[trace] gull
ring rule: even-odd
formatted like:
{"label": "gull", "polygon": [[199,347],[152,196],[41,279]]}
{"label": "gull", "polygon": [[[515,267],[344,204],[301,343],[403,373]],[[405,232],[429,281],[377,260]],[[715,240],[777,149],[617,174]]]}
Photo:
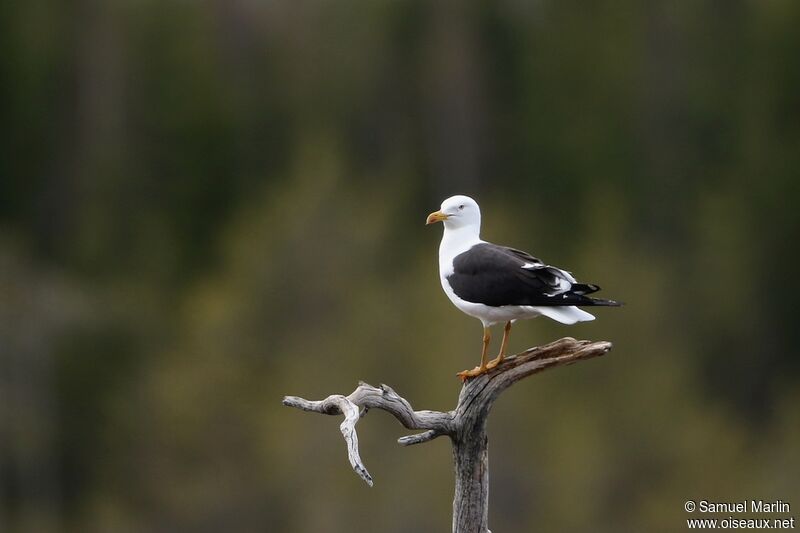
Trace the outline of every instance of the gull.
{"label": "gull", "polygon": [[[490,243],[480,238],[481,212],[477,202],[468,196],[456,195],[444,200],[440,209],[427,216],[426,225],[442,221],[444,230],[439,249],[439,271],[442,288],[449,299],[458,309],[482,322],[484,331],[480,366],[457,373],[464,380],[483,374],[494,368],[504,360],[512,324],[517,320],[545,316],[565,325],[594,320],[595,316],[579,308],[591,306],[620,306],[619,302],[586,296],[601,289],[597,285],[578,282],[570,272],[548,265],[524,251]],[[498,356],[488,362],[487,354],[491,338],[490,326],[505,322],[504,332]]]}

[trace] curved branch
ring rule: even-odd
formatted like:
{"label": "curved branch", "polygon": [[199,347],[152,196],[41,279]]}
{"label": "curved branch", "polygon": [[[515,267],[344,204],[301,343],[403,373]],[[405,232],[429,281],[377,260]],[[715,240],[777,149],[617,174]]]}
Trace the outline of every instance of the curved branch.
{"label": "curved branch", "polygon": [[411,445],[426,442],[443,435],[450,435],[454,430],[453,426],[454,412],[414,411],[409,402],[398,394],[389,386],[382,384],[379,389],[361,381],[358,387],[349,396],[333,395],[319,401],[312,401],[293,396],[286,396],[283,400],[284,405],[322,414],[333,415],[344,414],[346,419],[339,426],[348,448],[348,458],[353,469],[369,486],[373,486],[373,480],[360,458],[357,433],[354,425],[372,408],[381,409],[393,415],[406,429],[421,429],[428,430],[420,434],[402,437],[397,441],[403,445]]}
{"label": "curved branch", "polygon": [[461,391],[456,409],[457,427],[464,427],[466,418],[478,420],[484,419],[499,394],[518,381],[534,374],[554,367],[568,365],[583,360],[603,355],[612,349],[612,343],[605,341],[578,341],[569,336],[540,347],[534,347],[518,354],[507,358],[499,365],[488,372],[467,381]]}
{"label": "curved branch", "polygon": [[[454,519],[479,528],[485,523],[488,494],[488,465],[486,451],[486,422],[493,402],[503,391],[521,379],[550,368],[566,365],[606,354],[613,347],[610,342],[580,341],[567,337],[540,347],[535,347],[505,359],[501,364],[484,374],[468,380],[463,386],[455,410],[447,412],[425,410],[415,411],[409,402],[387,385],[377,387],[361,382],[349,396],[333,395],[319,401],[311,401],[293,396],[285,396],[282,404],[308,411],[331,415],[343,414],[345,418],[340,428],[347,445],[349,459],[354,471],[372,487],[372,479],[360,458],[355,424],[373,407],[391,413],[406,429],[425,430],[420,433],[399,438],[398,443],[406,446],[427,442],[443,435],[449,436],[453,442],[456,462],[458,512],[454,512]],[[474,476],[474,472],[482,472],[481,476]]]}

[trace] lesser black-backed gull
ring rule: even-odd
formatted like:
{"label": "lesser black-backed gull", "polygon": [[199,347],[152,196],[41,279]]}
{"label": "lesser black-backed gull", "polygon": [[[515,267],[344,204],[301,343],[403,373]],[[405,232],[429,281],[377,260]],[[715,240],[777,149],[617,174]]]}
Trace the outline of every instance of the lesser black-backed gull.
{"label": "lesser black-backed gull", "polygon": [[[470,197],[458,195],[446,199],[441,205],[441,209],[428,215],[426,224],[443,221],[444,231],[439,250],[439,268],[442,287],[453,304],[463,312],[480,320],[484,327],[483,345],[480,366],[457,374],[464,380],[487,372],[503,361],[512,323],[517,320],[545,316],[566,325],[595,319],[593,315],[579,308],[586,306],[620,306],[617,301],[594,298],[586,296],[599,290],[598,285],[578,283],[571,273],[549,265],[523,251],[486,242],[480,238],[481,214],[478,204]],[[487,362],[487,351],[491,337],[490,326],[505,322],[504,333],[498,357]]]}

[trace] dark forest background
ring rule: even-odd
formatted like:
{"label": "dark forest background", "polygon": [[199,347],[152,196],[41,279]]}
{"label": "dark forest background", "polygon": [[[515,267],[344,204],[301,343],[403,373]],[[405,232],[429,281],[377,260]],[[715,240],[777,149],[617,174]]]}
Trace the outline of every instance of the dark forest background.
{"label": "dark forest background", "polygon": [[425,228],[425,216],[453,193],[471,194],[482,204],[485,238],[524,249],[603,287],[602,296],[626,301],[626,308],[599,310],[597,321],[568,328],[542,319],[519,324],[511,338],[512,353],[566,335],[616,343],[607,358],[535,377],[513,388],[496,406],[490,423],[491,487],[490,525],[494,531],[673,531],[685,528],[684,500],[782,499],[800,508],[800,363],[794,331],[800,294],[800,3],[793,1],[423,1],[32,0],[0,3],[0,475],[0,530],[7,532],[260,532],[448,531],[453,484],[448,442],[401,449],[394,441],[406,432],[387,415],[374,412],[359,427],[363,458],[377,482],[370,490],[350,470],[335,418],[306,415],[280,406],[285,393],[315,398],[352,391],[359,380],[389,383],[417,408],[450,409],[461,387],[454,373],[478,363],[481,327],[451,306],[439,287],[436,255],[442,227]]}

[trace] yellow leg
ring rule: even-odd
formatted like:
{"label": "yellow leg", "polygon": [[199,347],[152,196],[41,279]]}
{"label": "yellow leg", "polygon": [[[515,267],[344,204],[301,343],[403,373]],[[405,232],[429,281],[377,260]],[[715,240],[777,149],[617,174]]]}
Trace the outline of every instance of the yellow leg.
{"label": "yellow leg", "polygon": [[481,362],[479,369],[480,371],[484,371],[486,368],[488,358],[487,357],[488,349],[491,339],[491,332],[488,327],[484,327],[483,345],[482,349]]}
{"label": "yellow leg", "polygon": [[457,375],[464,381],[468,378],[477,376],[488,370],[487,363],[487,355],[492,333],[488,327],[484,327],[483,345],[481,357],[481,363],[479,367],[476,367],[471,370],[466,370],[458,373]]}
{"label": "yellow leg", "polygon": [[507,346],[508,339],[512,324],[510,320],[505,325],[503,338],[501,344],[499,355],[494,359],[487,364],[487,368],[490,369],[494,368],[504,360]]}

